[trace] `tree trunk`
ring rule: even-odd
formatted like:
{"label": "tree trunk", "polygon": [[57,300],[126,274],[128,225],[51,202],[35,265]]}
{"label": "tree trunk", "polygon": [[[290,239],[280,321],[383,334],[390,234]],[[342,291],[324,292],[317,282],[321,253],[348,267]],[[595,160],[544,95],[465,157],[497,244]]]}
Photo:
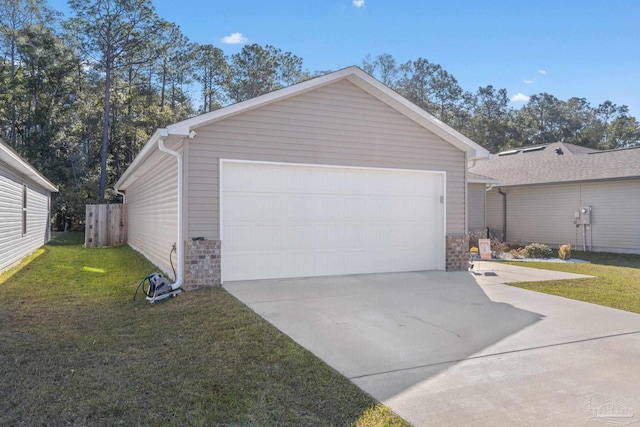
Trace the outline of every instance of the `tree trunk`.
{"label": "tree trunk", "polygon": [[[132,93],[133,79],[133,67],[129,65],[127,80],[128,96],[127,119],[131,126],[133,121],[132,106],[132,101],[133,97]],[[134,157],[133,152],[133,140],[132,136],[130,132],[132,127],[130,126],[125,136],[125,165],[129,165]]]}
{"label": "tree trunk", "polygon": [[110,96],[111,74],[111,62],[110,57],[108,54],[106,64],[105,87],[104,116],[102,140],[101,159],[100,188],[99,186],[99,199],[100,203],[104,203],[105,199],[107,163],[108,151],[109,127],[110,107]]}
{"label": "tree trunk", "polygon": [[164,111],[165,101],[165,93],[166,77],[167,71],[166,62],[166,58],[163,63],[162,83],[161,84],[161,106],[160,111],[162,112]]}
{"label": "tree trunk", "polygon": [[10,133],[12,147],[17,150],[17,106],[16,102],[15,61],[16,52],[15,39],[15,32],[11,39],[11,80],[12,96],[11,107],[12,111],[11,120],[11,128]]}

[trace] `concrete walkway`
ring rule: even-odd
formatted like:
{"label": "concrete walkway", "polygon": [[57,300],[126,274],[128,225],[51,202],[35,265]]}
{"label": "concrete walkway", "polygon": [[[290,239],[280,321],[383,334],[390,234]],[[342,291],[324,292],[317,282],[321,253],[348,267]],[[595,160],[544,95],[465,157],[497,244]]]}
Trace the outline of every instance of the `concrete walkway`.
{"label": "concrete walkway", "polygon": [[[492,263],[487,266],[477,266],[482,276],[466,272],[425,272],[225,283],[227,290],[296,341],[415,425],[584,425],[591,421],[637,421],[640,408],[640,315],[511,287],[496,280],[512,280],[514,274],[527,281],[541,271]],[[618,411],[618,418],[606,411],[612,408]]]}
{"label": "concrete walkway", "polygon": [[526,263],[523,262],[523,266],[514,266],[500,262],[484,261],[476,261],[472,272],[477,283],[481,285],[492,284],[503,284],[521,282],[526,282],[587,278],[591,276],[547,270],[537,269],[525,267]]}

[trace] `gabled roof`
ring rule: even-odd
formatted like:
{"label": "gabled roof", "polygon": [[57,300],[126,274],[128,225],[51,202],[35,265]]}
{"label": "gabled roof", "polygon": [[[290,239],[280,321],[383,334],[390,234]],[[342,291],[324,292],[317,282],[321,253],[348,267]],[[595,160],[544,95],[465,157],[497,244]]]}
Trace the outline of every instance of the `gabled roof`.
{"label": "gabled roof", "polygon": [[51,192],[58,192],[58,189],[46,178],[31,165],[16,153],[12,148],[7,145],[0,138],[0,163],[6,164],[25,178],[31,181],[45,189]]}
{"label": "gabled roof", "polygon": [[241,102],[167,126],[168,133],[185,136],[200,127],[231,116],[260,107],[345,79],[359,87],[371,95],[403,114],[458,148],[469,153],[469,157],[489,157],[490,153],[481,146],[429,114],[356,66],[353,66],[318,77],[245,101]]}
{"label": "gabled roof", "polygon": [[170,125],[163,129],[158,129],[146,144],[116,184],[116,188],[120,188],[130,177],[137,168],[157,147],[157,140],[173,136],[179,139],[187,137],[201,127],[229,117],[277,102],[345,79],[350,82],[428,130],[439,136],[462,151],[467,152],[468,158],[486,158],[491,157],[489,151],[431,115],[357,67],[352,66],[347,68],[318,77],[245,101],[241,102]]}
{"label": "gabled roof", "polygon": [[501,181],[500,186],[508,186],[602,180],[635,178],[640,177],[640,147],[603,151],[559,142],[557,143],[523,147],[497,154],[492,160],[481,162],[468,170],[471,173],[484,175]]}

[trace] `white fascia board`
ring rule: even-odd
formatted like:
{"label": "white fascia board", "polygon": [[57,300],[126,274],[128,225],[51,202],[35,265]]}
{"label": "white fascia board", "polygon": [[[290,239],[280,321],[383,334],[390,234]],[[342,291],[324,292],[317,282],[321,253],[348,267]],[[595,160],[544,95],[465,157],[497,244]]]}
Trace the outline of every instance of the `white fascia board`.
{"label": "white fascia board", "polygon": [[41,174],[36,169],[23,159],[16,153],[4,144],[5,143],[0,142],[0,161],[1,161],[26,178],[50,192],[58,192],[57,187]]}

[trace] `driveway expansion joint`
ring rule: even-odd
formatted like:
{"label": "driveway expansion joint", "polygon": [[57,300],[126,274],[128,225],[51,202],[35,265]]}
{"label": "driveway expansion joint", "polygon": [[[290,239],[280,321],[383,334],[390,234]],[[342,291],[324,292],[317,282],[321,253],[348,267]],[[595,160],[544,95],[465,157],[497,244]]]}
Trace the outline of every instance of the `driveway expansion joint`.
{"label": "driveway expansion joint", "polygon": [[419,369],[458,363],[466,361],[481,359],[510,354],[527,352],[541,349],[550,348],[582,343],[623,336],[636,335],[640,335],[640,330],[637,331],[627,332],[583,339],[545,345],[521,349],[500,352],[475,356],[471,356],[466,358],[427,364],[404,368],[359,375],[350,377],[347,378],[350,380],[354,380],[388,374],[409,371]]}

